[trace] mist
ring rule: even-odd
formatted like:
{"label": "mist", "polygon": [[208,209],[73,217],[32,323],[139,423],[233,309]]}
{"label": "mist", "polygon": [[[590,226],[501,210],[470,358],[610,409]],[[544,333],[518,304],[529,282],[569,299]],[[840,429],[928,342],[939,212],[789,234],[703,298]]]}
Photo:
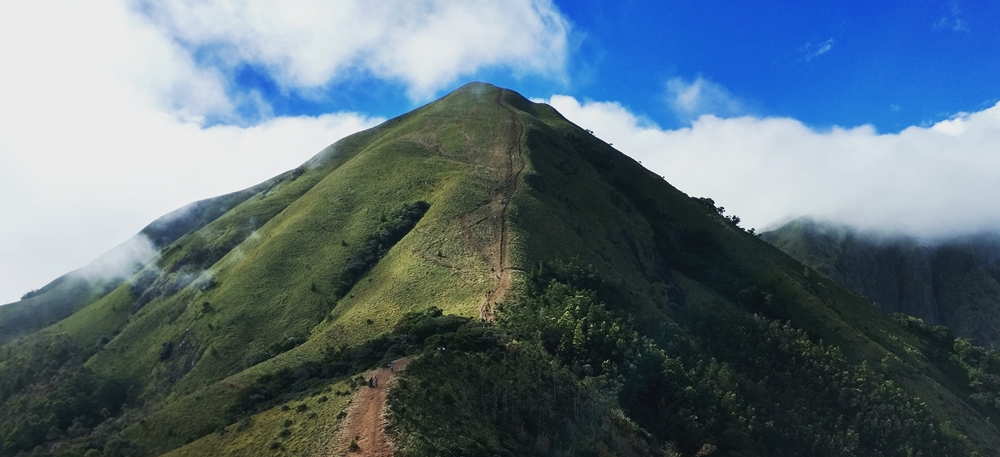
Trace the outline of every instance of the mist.
{"label": "mist", "polygon": [[1000,225],[1000,163],[996,147],[1000,142],[1000,103],[975,113],[962,113],[947,120],[925,126],[914,126],[894,134],[881,134],[869,125],[847,128],[813,129],[791,118],[741,116],[730,118],[702,115],[685,128],[667,130],[616,103],[581,101],[569,96],[553,96],[546,101],[574,122],[628,154],[684,192],[692,196],[709,197],[743,220],[743,226],[766,231],[802,215],[844,224],[863,231],[913,236],[922,239],[942,239],[996,230]]}
{"label": "mist", "polygon": [[[368,8],[365,2],[301,3],[282,10],[286,3],[270,1],[251,9],[242,2],[52,1],[4,3],[0,13],[0,51],[5,61],[0,78],[0,190],[6,197],[0,200],[0,303],[7,303],[110,250],[156,218],[189,202],[249,187],[299,165],[336,140],[384,121],[381,115],[336,110],[314,115],[279,115],[257,88],[241,85],[233,76],[247,65],[267,73],[283,93],[323,102],[330,87],[352,87],[360,74],[401,86],[412,100],[427,101],[462,78],[485,68],[510,68],[525,74],[560,79],[569,51],[570,25],[548,2],[482,2],[475,5],[428,2],[399,2]],[[304,16],[273,13],[291,11],[312,11]]]}
{"label": "mist", "polygon": [[73,273],[92,282],[117,279],[124,280],[140,269],[158,258],[158,251],[148,237],[141,233],[134,236],[75,272]]}
{"label": "mist", "polygon": [[[145,235],[141,233],[130,238],[82,267],[67,273],[64,278],[71,280],[82,280],[89,284],[89,287],[96,287],[103,288],[109,286],[115,287],[158,259],[159,253],[151,240]],[[44,286],[38,289],[25,290],[22,299],[35,296],[47,290]],[[58,278],[50,278],[54,280]]]}

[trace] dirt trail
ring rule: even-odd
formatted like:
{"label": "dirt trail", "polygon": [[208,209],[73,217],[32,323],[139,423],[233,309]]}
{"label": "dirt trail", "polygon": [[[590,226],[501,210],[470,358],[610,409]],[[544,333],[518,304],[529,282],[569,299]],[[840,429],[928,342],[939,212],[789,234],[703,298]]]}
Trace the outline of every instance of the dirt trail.
{"label": "dirt trail", "polygon": [[507,165],[499,197],[500,201],[500,232],[497,261],[494,266],[496,285],[486,296],[480,306],[480,317],[487,321],[493,321],[495,305],[504,295],[511,285],[511,268],[508,264],[509,238],[508,221],[508,211],[511,200],[517,189],[521,175],[525,167],[525,161],[521,143],[524,132],[524,127],[517,110],[502,99],[505,89],[501,89],[497,92],[496,103],[510,113],[512,122],[512,134],[509,140],[510,144],[507,150]]}
{"label": "dirt trail", "polygon": [[[393,453],[391,445],[385,432],[384,412],[387,392],[395,376],[386,366],[364,374],[366,380],[376,376],[378,380],[378,386],[373,388],[362,387],[355,397],[353,401],[339,436],[328,445],[324,455],[328,456],[391,457]],[[402,370],[414,357],[408,357],[394,361],[394,370]],[[357,451],[350,451],[349,447],[353,438],[358,446]]]}
{"label": "dirt trail", "polygon": [[[488,255],[493,265],[495,285],[480,305],[480,315],[484,320],[492,321],[496,303],[502,298],[511,285],[511,268],[508,264],[509,239],[508,216],[510,202],[517,189],[521,175],[526,165],[521,144],[524,130],[518,111],[503,100],[504,88],[497,92],[495,103],[511,114],[506,157],[500,158],[505,164],[500,172],[499,186],[492,202],[499,228],[499,236],[493,255]],[[362,387],[355,397],[339,434],[327,444],[323,456],[391,457],[393,453],[391,444],[385,433],[384,413],[387,390],[395,375],[387,368],[381,368],[365,374],[366,379],[374,376],[378,378],[378,388]],[[395,361],[395,369],[400,370],[413,359],[409,357]],[[348,450],[353,438],[359,448],[355,451]],[[492,219],[485,216],[481,222]]]}

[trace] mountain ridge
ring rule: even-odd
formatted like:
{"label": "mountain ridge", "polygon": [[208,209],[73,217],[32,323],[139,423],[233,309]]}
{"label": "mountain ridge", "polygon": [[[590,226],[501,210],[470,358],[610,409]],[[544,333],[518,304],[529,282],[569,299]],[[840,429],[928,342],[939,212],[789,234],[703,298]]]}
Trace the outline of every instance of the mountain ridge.
{"label": "mountain ridge", "polygon": [[874,302],[887,312],[900,312],[927,320],[930,324],[943,324],[953,329],[958,336],[971,338],[980,345],[989,345],[1000,341],[1000,310],[997,305],[1000,286],[1000,236],[990,233],[963,236],[934,241],[923,241],[907,236],[869,235],[844,226],[837,227],[806,219],[799,219],[773,231],[762,233],[762,238],[799,260],[836,280],[848,288]]}
{"label": "mountain ridge", "polygon": [[[297,168],[216,205],[187,211],[186,227],[149,229],[164,243],[156,258],[117,287],[53,324],[0,346],[0,402],[10,407],[0,417],[1,455],[99,450],[107,455],[234,455],[318,452],[313,438],[337,428],[349,398],[365,388],[355,375],[403,355],[420,355],[400,377],[398,395],[390,392],[388,421],[401,455],[492,452],[513,455],[603,452],[610,455],[690,455],[715,448],[720,455],[764,455],[777,449],[836,455],[874,455],[933,445],[943,455],[994,455],[1000,444],[988,402],[967,403],[969,363],[938,362],[944,347],[913,323],[901,323],[739,227],[701,199],[691,197],[544,104],[535,104],[511,90],[476,82],[374,128],[344,138]],[[86,409],[56,393],[78,391],[105,403]],[[962,346],[964,361],[980,353]],[[418,218],[406,209],[426,204]],[[549,379],[543,390],[531,379]]]}

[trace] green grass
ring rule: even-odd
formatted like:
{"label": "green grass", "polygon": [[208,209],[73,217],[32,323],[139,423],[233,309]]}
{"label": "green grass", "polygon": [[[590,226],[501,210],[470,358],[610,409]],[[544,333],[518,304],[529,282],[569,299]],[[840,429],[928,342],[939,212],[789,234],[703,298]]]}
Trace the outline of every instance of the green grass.
{"label": "green grass", "polygon": [[[478,318],[478,306],[496,283],[495,263],[512,132],[518,124],[506,108],[495,103],[497,88],[471,85],[414,112],[338,142],[301,168],[255,188],[252,196],[172,242],[149,274],[154,292],[171,290],[170,284],[188,284],[173,293],[155,297],[139,309],[134,289],[143,273],[64,320],[28,338],[43,339],[58,334],[90,347],[103,335],[112,339],[86,363],[98,374],[124,377],[140,385],[130,418],[123,435],[154,453],[172,451],[173,455],[248,455],[312,452],[334,423],[343,399],[304,399],[316,418],[304,419],[277,408],[256,414],[248,425],[230,424],[228,414],[243,389],[265,375],[321,359],[326,348],[360,345],[390,331],[405,313],[435,306],[450,314]],[[979,418],[947,385],[950,378],[920,354],[920,342],[873,306],[731,223],[543,105],[533,105],[511,92],[503,92],[505,103],[522,108],[516,115],[526,131],[518,140],[526,162],[507,212],[513,285],[508,300],[524,292],[529,271],[539,262],[575,259],[591,266],[624,295],[616,312],[629,314],[641,334],[661,343],[690,323],[695,310],[751,308],[760,305],[740,298],[749,289],[774,296],[774,303],[755,311],[804,329],[810,337],[839,347],[851,361],[879,368],[982,448],[1000,449],[999,430]],[[431,205],[415,227],[341,298],[334,291],[345,265],[363,244],[403,207],[419,200]],[[302,344],[250,367],[256,356],[293,336],[306,338]],[[161,350],[168,341],[176,346],[171,357],[161,360]],[[293,420],[288,436],[280,436],[286,420]]]}
{"label": "green grass", "polygon": [[[613,185],[608,201],[627,200],[618,206],[638,211],[653,230],[654,240],[645,241],[646,245],[655,244],[665,262],[673,268],[673,279],[686,292],[689,307],[692,300],[715,301],[735,307],[737,292],[748,287],[764,287],[776,296],[780,306],[770,311],[772,317],[792,322],[818,340],[838,346],[852,360],[878,366],[910,393],[927,402],[933,412],[988,449],[998,449],[997,429],[982,420],[964,401],[942,385],[947,379],[936,367],[911,350],[919,343],[877,308],[817,273],[807,277],[801,264],[766,243],[734,227],[712,211],[598,140],[587,140],[589,135],[565,121],[555,111],[540,109],[542,121],[566,138],[582,138],[572,149],[583,156],[583,161],[565,159],[567,164],[559,168],[559,156],[553,152],[550,160],[563,176],[551,171],[543,175],[546,180],[569,179],[589,173],[588,164],[600,175],[603,182]],[[670,320],[638,309],[637,321],[646,323],[640,326],[647,334],[669,330]],[[576,241],[590,246],[590,252],[599,251],[594,233],[577,233]],[[711,239],[710,247],[699,252],[687,241],[694,234]],[[550,232],[567,248],[573,239],[573,235],[562,229],[562,237]],[[675,320],[684,321],[684,306],[667,314]],[[571,206],[573,217],[585,212],[572,207],[572,197],[562,197],[565,206]],[[551,149],[566,149],[557,141],[540,143]],[[558,213],[557,204],[537,205],[551,210],[539,214]],[[587,191],[588,187],[564,185],[551,187]],[[564,256],[580,252],[579,246],[562,251]],[[705,263],[689,263],[685,255],[692,255]],[[616,273],[622,276],[629,269],[617,264]],[[589,190],[601,186],[591,177]],[[616,222],[629,220],[619,216],[607,218]],[[600,262],[594,262],[595,267],[604,270]],[[594,196],[587,196],[585,201],[595,201]]]}
{"label": "green grass", "polygon": [[[257,456],[322,454],[324,447],[330,442],[339,443],[337,433],[350,399],[354,393],[346,383],[339,382],[299,399],[281,404],[235,423],[218,429],[203,437],[165,454],[170,457],[197,456]],[[338,395],[337,392],[350,392],[350,395]]]}
{"label": "green grass", "polygon": [[[212,387],[222,383],[239,384],[261,373],[319,357],[325,347],[360,343],[390,329],[403,313],[435,305],[452,314],[475,316],[480,299],[493,284],[490,266],[482,251],[496,239],[488,224],[472,224],[490,198],[496,173],[488,167],[498,146],[492,130],[462,131],[449,120],[470,110],[469,118],[505,115],[501,109],[486,112],[476,105],[444,106],[460,112],[437,118],[432,105],[422,115],[399,120],[368,144],[359,145],[359,152],[330,171],[304,193],[295,188],[298,182],[308,183],[313,171],[273,189],[268,197],[255,196],[211,224],[177,242],[181,247],[160,263],[164,270],[197,249],[224,244],[250,216],[264,219],[275,208],[283,208],[210,268],[218,285],[203,291],[188,288],[167,299],[155,299],[139,312],[106,350],[89,364],[99,371],[130,373],[146,385],[146,397],[163,411],[152,414],[163,428],[175,428],[197,435],[217,425],[218,417],[233,400],[233,390]],[[333,284],[348,259],[387,218],[418,199],[432,205],[422,220],[344,297],[334,303]],[[185,368],[158,359],[158,350],[165,341],[182,341],[187,337],[197,345],[194,368],[175,383],[169,381]],[[307,343],[244,372],[248,356],[291,334],[311,335]],[[154,446],[165,437],[133,426],[127,434],[146,446]],[[201,302],[210,302],[213,311],[202,312]],[[440,144],[426,143],[438,137]],[[198,401],[213,395],[214,401]]]}

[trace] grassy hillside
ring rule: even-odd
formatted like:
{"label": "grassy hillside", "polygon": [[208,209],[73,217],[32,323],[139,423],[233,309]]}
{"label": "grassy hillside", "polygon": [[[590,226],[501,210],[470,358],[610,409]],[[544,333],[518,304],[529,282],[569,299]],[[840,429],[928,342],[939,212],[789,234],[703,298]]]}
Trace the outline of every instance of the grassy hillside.
{"label": "grassy hillside", "polygon": [[268,188],[279,177],[248,189],[218,197],[195,202],[168,214],[151,223],[138,234],[86,266],[58,278],[40,289],[29,291],[19,301],[0,307],[0,345],[23,335],[27,335],[63,319],[114,290],[156,256],[155,251],[166,247],[182,236],[200,228],[262,190]]}
{"label": "grassy hillside", "polygon": [[800,455],[906,455],[907,450],[949,455],[998,455],[998,428],[985,417],[990,389],[971,405],[969,379],[987,356],[956,363],[928,341],[918,327],[891,317],[724,218],[709,199],[691,198],[545,105],[532,103],[514,92],[484,84],[470,84],[429,105],[337,142],[300,167],[244,192],[197,204],[152,224],[142,234],[153,241],[158,254],[127,278],[83,300],[71,314],[0,347],[0,455],[165,455],[323,455],[336,444],[343,408],[360,387],[357,374],[403,355],[418,355],[389,396],[389,429],[403,455],[706,455],[771,455],[775,450]]}

